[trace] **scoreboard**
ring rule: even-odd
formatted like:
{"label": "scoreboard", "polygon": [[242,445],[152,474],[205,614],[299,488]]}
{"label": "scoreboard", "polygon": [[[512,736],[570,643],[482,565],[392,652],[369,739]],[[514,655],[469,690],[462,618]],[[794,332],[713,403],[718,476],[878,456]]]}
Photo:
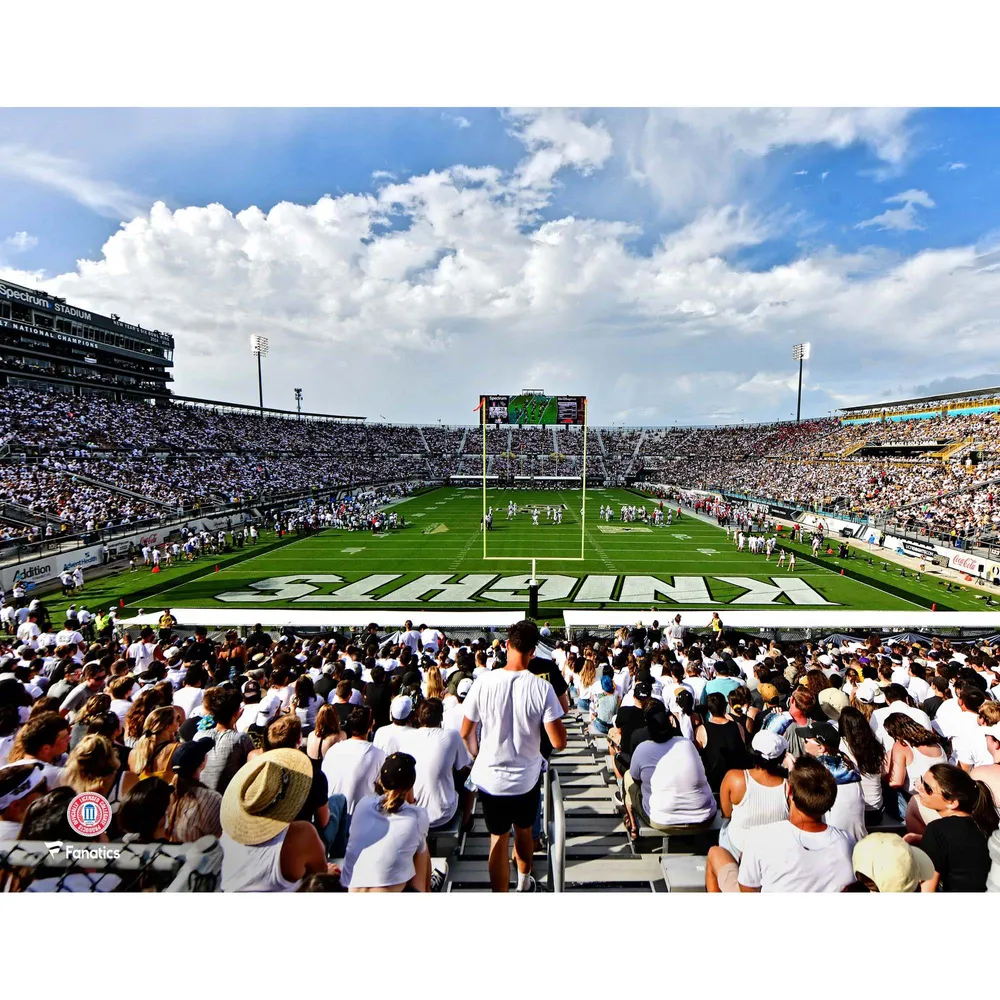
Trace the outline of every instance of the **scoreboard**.
{"label": "scoreboard", "polygon": [[586,424],[586,396],[552,396],[522,393],[517,395],[481,395],[480,413],[482,421],[489,424],[532,425],[553,425],[557,424],[582,425]]}

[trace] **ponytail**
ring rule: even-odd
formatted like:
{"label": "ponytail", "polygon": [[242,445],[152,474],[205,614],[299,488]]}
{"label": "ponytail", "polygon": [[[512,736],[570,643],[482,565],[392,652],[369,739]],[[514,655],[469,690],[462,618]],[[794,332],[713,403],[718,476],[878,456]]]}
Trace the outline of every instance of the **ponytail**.
{"label": "ponytail", "polygon": [[393,814],[399,812],[406,801],[407,795],[410,789],[402,789],[386,790],[382,788],[381,783],[376,782],[375,789],[377,794],[381,796],[379,807],[380,811],[387,814]]}
{"label": "ponytail", "polygon": [[970,811],[971,816],[987,838],[1000,827],[1000,820],[990,787],[983,780],[975,780],[978,793],[974,806]]}

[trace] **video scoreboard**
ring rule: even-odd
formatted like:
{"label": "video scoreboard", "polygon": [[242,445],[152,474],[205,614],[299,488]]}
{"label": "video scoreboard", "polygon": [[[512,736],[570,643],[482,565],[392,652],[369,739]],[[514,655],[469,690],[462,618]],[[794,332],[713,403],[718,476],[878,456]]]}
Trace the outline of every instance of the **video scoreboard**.
{"label": "video scoreboard", "polygon": [[532,425],[553,425],[557,424],[582,425],[586,423],[586,396],[552,396],[522,393],[517,395],[481,395],[481,420],[489,424]]}

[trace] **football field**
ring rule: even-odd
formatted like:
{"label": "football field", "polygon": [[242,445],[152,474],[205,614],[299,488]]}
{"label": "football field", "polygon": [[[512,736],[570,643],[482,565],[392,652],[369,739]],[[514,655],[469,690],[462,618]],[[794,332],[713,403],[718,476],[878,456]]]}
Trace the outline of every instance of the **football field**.
{"label": "football field", "polygon": [[[432,610],[511,609],[526,607],[532,557],[536,557],[542,610],[554,618],[563,609],[744,609],[811,608],[874,610],[929,609],[963,611],[986,610],[981,593],[967,589],[946,591],[944,582],[927,573],[917,582],[911,569],[901,578],[898,566],[857,550],[849,561],[825,555],[814,561],[806,547],[797,544],[794,573],[761,555],[738,552],[722,528],[685,513],[668,528],[621,522],[619,509],[622,503],[653,505],[653,501],[624,490],[587,490],[585,523],[581,517],[581,491],[490,490],[486,501],[493,509],[493,531],[482,533],[482,493],[474,489],[440,488],[396,504],[393,508],[406,519],[406,528],[379,534],[328,529],[214,569],[207,563],[172,568],[160,580],[145,573],[94,581],[112,600],[117,579],[126,609],[165,607],[315,609],[407,608]],[[608,524],[598,518],[601,504],[611,504],[616,519]],[[562,524],[552,523],[545,508],[562,509]],[[508,500],[518,503],[519,513],[508,521]],[[539,507],[539,524],[533,524],[532,510]]]}

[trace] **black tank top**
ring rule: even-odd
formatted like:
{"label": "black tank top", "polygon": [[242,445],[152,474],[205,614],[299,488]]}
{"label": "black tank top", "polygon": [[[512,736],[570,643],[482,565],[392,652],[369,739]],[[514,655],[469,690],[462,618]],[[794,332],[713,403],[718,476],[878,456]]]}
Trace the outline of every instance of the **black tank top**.
{"label": "black tank top", "polygon": [[726,772],[733,768],[743,769],[746,756],[745,745],[740,733],[740,726],[735,722],[730,720],[723,724],[706,721],[704,725],[707,736],[707,742],[703,752],[703,760],[708,781],[713,791],[718,792]]}

